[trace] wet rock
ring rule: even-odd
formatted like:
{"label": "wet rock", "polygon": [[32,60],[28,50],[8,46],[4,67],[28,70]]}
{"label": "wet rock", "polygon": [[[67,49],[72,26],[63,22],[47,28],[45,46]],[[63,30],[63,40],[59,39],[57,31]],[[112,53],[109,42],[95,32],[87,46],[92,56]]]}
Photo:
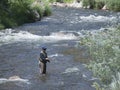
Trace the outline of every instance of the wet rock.
{"label": "wet rock", "polygon": [[79,8],[82,8],[82,1],[78,1],[73,3],[72,2],[71,7]]}
{"label": "wet rock", "polygon": [[23,83],[30,84],[29,80],[27,79],[23,79],[18,76],[14,75],[16,76],[12,76],[7,79],[5,78],[0,78],[0,84],[11,82],[19,82]]}
{"label": "wet rock", "polygon": [[41,17],[38,12],[39,11],[34,10],[32,11],[31,12],[32,16],[33,14],[33,20],[37,21],[41,19]]}

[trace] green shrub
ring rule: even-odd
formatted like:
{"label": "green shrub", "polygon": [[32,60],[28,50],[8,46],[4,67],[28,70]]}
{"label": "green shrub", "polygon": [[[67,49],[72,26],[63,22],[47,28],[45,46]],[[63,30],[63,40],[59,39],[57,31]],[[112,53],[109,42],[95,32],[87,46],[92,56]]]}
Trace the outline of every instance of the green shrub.
{"label": "green shrub", "polygon": [[100,85],[96,82],[94,82],[92,86],[93,88],[94,86],[95,90],[105,90],[105,89],[100,87]]}
{"label": "green shrub", "polygon": [[[1,25],[0,27],[3,28],[3,26],[6,28],[12,27],[26,23],[37,21],[41,19],[44,15],[47,16],[51,14],[51,10],[50,7],[47,1],[45,0],[4,0],[0,1],[0,11],[1,11],[0,15],[1,19],[0,18],[1,22],[0,21]],[[43,4],[47,3],[46,5]]]}
{"label": "green shrub", "polygon": [[74,2],[74,0],[63,0],[64,3],[70,3]]}
{"label": "green shrub", "polygon": [[65,1],[63,0],[56,0],[56,2],[64,3],[63,2]]}
{"label": "green shrub", "polygon": [[109,89],[107,90],[120,90],[120,72],[119,72],[115,75],[117,76],[113,76],[112,82],[109,86]]}
{"label": "green shrub", "polygon": [[81,1],[83,2],[83,7],[87,8],[89,5],[89,0],[85,0]]}
{"label": "green shrub", "polygon": [[6,27],[2,24],[0,24],[0,29],[4,29]]}
{"label": "green shrub", "polygon": [[102,9],[105,4],[103,1],[96,1],[95,4],[95,8],[98,9]]}
{"label": "green shrub", "polygon": [[1,22],[5,29],[6,28],[10,28],[18,25],[16,23],[14,20],[15,19],[10,18],[7,16],[3,16],[1,20]]}
{"label": "green shrub", "polygon": [[44,11],[44,16],[50,16],[51,14],[51,9],[49,5],[47,4],[45,4]]}
{"label": "green shrub", "polygon": [[85,0],[81,1],[83,2],[83,7],[87,8],[88,7],[91,9],[95,8],[95,0]]}
{"label": "green shrub", "polygon": [[44,13],[44,7],[41,5],[37,3],[33,5],[32,10],[36,10],[38,13],[40,17],[39,19],[41,19],[43,17]]}
{"label": "green shrub", "polygon": [[[12,15],[14,19],[15,19],[18,24],[19,25],[20,25],[26,22],[26,23],[29,22],[33,22],[34,21],[32,16],[34,16],[30,13],[31,11],[32,6],[31,8],[31,6],[33,2],[33,0],[17,1],[19,0],[12,2],[11,1],[11,5],[10,10],[11,10],[13,14]],[[31,16],[31,17],[30,18],[30,16]],[[18,17],[19,17],[19,18],[18,19]]]}
{"label": "green shrub", "polygon": [[67,3],[71,3],[75,1],[73,0],[50,0],[48,1],[53,3],[54,2]]}
{"label": "green shrub", "polygon": [[83,7],[87,8],[88,7],[92,8],[91,9],[95,8],[98,9],[102,9],[104,5],[107,5],[107,8],[114,11],[120,11],[120,0],[82,0],[83,4]]}
{"label": "green shrub", "polygon": [[120,0],[108,0],[107,5],[110,10],[116,11],[120,11]]}
{"label": "green shrub", "polygon": [[52,2],[56,2],[56,0],[49,0],[49,2],[54,3]]}
{"label": "green shrub", "polygon": [[99,78],[100,78],[101,81],[105,84],[110,84],[112,80],[112,76],[116,75],[117,72],[120,72],[120,45],[119,47],[120,43],[120,30],[119,28],[117,29],[110,29],[97,32],[97,31],[94,33],[93,34],[89,32],[86,32],[86,33],[85,37],[81,38],[80,42],[82,45],[86,45],[89,49],[91,57],[93,57],[90,59],[92,59],[89,65],[88,64],[88,68],[90,68],[95,76]]}

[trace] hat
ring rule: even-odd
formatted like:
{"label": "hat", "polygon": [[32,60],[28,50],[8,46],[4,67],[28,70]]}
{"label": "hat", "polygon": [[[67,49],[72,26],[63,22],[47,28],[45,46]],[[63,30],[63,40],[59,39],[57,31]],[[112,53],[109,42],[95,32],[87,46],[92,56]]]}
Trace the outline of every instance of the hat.
{"label": "hat", "polygon": [[46,47],[42,47],[42,50],[46,50],[47,48]]}

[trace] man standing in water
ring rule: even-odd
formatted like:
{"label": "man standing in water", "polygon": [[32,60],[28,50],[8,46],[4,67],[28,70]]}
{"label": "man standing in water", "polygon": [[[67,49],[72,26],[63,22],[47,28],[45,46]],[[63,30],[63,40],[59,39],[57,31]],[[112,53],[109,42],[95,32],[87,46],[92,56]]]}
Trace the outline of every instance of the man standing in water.
{"label": "man standing in water", "polygon": [[50,62],[47,55],[46,50],[47,48],[46,47],[42,47],[42,49],[40,53],[39,64],[39,66],[41,70],[41,72],[40,70],[41,74],[45,75],[46,73],[46,63],[49,62]]}

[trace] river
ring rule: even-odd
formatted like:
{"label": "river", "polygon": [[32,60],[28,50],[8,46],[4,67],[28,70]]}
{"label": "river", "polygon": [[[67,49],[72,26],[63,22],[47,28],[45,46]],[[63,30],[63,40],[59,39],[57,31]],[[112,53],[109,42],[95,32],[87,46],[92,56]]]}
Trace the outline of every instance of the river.
{"label": "river", "polygon": [[[93,77],[91,72],[85,67],[85,63],[89,63],[89,56],[84,48],[78,48],[77,46],[77,42],[79,42],[79,39],[82,35],[81,31],[86,31],[86,30],[91,32],[95,30],[99,30],[111,27],[113,25],[120,23],[120,13],[106,11],[96,10],[89,10],[70,8],[65,8],[53,7],[52,10],[53,10],[53,14],[51,16],[43,18],[42,20],[34,23],[25,24],[19,27],[12,29],[8,29],[1,31],[0,32],[0,90],[96,90],[91,86],[94,81],[99,82],[99,80],[98,79]],[[42,77],[39,73],[38,61],[40,50],[42,46],[46,46],[47,48],[48,56],[51,60],[51,62],[47,64],[47,75]]]}

